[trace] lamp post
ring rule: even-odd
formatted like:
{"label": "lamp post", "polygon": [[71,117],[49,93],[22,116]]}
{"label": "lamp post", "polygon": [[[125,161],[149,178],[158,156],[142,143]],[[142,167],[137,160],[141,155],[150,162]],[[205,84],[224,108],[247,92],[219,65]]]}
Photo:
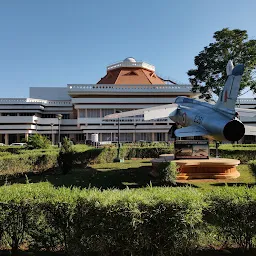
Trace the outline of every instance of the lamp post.
{"label": "lamp post", "polygon": [[49,124],[51,125],[51,137],[52,145],[54,145],[53,138],[54,134],[53,133],[53,129],[54,123]]}
{"label": "lamp post", "polygon": [[60,124],[62,117],[62,115],[61,114],[57,114],[57,116],[56,116],[58,120],[58,146],[59,148],[61,143],[60,136]]}
{"label": "lamp post", "polygon": [[134,141],[136,144],[136,130],[137,124],[134,124],[135,132],[135,137]]}
{"label": "lamp post", "polygon": [[[118,145],[117,152],[117,156],[114,160],[114,162],[124,162],[124,159],[122,158],[120,158],[120,145],[121,147],[120,142],[120,118],[118,118]],[[121,113],[121,111],[116,111],[116,113]]]}

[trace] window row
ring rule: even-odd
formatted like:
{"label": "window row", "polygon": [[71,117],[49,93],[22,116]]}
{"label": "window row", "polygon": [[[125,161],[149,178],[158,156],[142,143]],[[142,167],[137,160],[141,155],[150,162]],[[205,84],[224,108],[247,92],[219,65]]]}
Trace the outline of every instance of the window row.
{"label": "window row", "polygon": [[[135,109],[80,109],[79,112],[79,117],[82,118],[103,118],[104,116],[112,114],[116,112],[124,112],[133,110]],[[143,115],[139,115],[142,117],[143,117]],[[137,117],[139,117],[138,115]]]}

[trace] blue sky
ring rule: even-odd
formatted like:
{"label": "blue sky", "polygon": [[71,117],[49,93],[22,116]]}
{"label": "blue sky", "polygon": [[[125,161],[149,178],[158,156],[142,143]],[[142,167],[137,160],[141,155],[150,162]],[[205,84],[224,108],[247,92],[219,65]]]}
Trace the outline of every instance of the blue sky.
{"label": "blue sky", "polygon": [[65,86],[69,83],[95,83],[106,74],[106,66],[130,56],[154,65],[158,74],[166,78],[170,78],[181,83],[188,83],[187,70],[194,67],[194,58],[204,47],[213,41],[212,37],[214,32],[225,27],[243,29],[247,30],[250,39],[256,39],[256,0],[233,1],[215,0],[181,0],[177,1],[165,0],[152,1],[136,0],[125,1],[121,0],[35,0],[0,0],[0,75],[1,97],[28,97],[29,86]]}

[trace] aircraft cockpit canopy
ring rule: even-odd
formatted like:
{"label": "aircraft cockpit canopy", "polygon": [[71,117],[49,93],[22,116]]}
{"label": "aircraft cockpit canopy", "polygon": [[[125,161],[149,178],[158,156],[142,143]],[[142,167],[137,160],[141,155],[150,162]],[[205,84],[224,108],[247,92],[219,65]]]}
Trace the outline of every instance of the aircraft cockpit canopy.
{"label": "aircraft cockpit canopy", "polygon": [[193,103],[193,99],[182,96],[180,96],[176,98],[175,103],[179,104],[180,103]]}

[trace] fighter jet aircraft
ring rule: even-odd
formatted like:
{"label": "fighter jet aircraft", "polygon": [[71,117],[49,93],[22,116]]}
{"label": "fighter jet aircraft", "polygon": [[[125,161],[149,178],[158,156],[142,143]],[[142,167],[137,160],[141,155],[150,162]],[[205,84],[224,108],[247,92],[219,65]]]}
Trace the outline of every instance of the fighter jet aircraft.
{"label": "fighter jet aircraft", "polygon": [[175,137],[182,137],[201,136],[220,141],[225,140],[232,141],[238,141],[245,135],[245,128],[243,123],[238,119],[239,115],[256,116],[256,112],[252,110],[238,108],[236,110],[235,107],[239,91],[241,79],[244,71],[244,64],[239,64],[234,67],[232,61],[228,61],[226,71],[228,76],[223,89],[220,94],[217,103],[214,105],[206,102],[202,102],[191,98],[181,96],[176,98],[175,103],[161,106],[130,111],[108,115],[103,118],[106,119],[110,119],[126,117],[140,115],[144,114],[144,120],[148,120],[169,117],[176,124],[172,127],[179,126],[183,127],[174,131]]}

